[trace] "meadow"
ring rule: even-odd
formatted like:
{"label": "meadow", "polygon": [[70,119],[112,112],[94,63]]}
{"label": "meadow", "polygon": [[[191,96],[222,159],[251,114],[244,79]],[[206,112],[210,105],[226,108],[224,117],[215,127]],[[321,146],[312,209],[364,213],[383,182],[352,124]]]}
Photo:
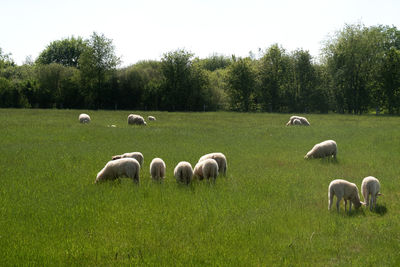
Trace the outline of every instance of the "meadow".
{"label": "meadow", "polygon": [[[0,266],[127,266],[373,266],[400,266],[400,117],[307,114],[311,127],[285,127],[289,114],[212,112],[208,113],[188,113],[68,110],[0,109]],[[372,175],[380,179],[383,196],[378,199],[377,209],[372,212],[364,207],[345,214],[343,201],[339,213],[328,210],[328,186],[331,180],[341,178],[356,183],[360,189],[362,178]],[[189,161],[194,167],[200,156],[210,152],[224,152],[228,161],[227,177],[218,177],[215,184],[204,181],[195,181],[188,186],[177,184],[173,174],[174,167],[181,160]],[[93,185],[97,174],[113,155],[140,150],[144,156],[144,164],[140,174],[140,185],[136,185],[128,178]],[[334,139],[338,145],[337,161],[326,159],[304,160],[304,156],[315,144],[328,139]],[[150,181],[149,164],[154,157],[161,157],[167,165],[167,175],[163,184]],[[129,113],[154,116],[158,119],[144,127],[128,125],[126,120]],[[78,115],[82,112],[88,113],[93,121],[86,125],[78,123]]]}

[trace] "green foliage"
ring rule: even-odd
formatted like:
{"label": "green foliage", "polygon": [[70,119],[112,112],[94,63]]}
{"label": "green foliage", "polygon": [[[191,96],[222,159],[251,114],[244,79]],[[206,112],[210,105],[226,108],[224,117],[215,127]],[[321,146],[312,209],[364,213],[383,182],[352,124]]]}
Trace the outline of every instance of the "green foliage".
{"label": "green foliage", "polygon": [[201,67],[212,72],[219,69],[224,69],[228,67],[231,63],[231,59],[228,57],[221,55],[217,54],[213,54],[213,55],[207,58],[199,60],[199,65],[200,63]]}
{"label": "green foliage", "polygon": [[[290,59],[283,48],[279,47],[278,44],[274,44],[269,48],[265,54],[260,60],[260,68],[259,72],[260,80],[260,92],[259,90],[260,100],[263,110],[274,112],[280,111],[281,104],[284,91],[288,92],[288,84],[290,77]],[[287,93],[288,101],[294,97],[293,95]]]}
{"label": "green foliage", "polygon": [[78,62],[81,55],[87,47],[86,42],[80,37],[76,38],[72,36],[71,38],[68,38],[51,42],[46,48],[46,49],[42,51],[36,60],[36,64],[48,64],[55,63],[60,64],[64,66],[71,67],[78,67]]}
{"label": "green foliage", "polygon": [[[127,111],[49,110],[31,109],[27,110],[3,109],[0,113],[0,229],[0,266],[7,266],[200,266],[204,265],[229,266],[373,266],[397,266],[400,261],[398,236],[400,231],[398,153],[400,146],[400,126],[395,116],[308,115],[312,127],[284,127],[289,115],[280,114],[215,112],[203,113],[139,112],[142,116],[155,115],[158,119],[144,127],[126,125]],[[342,201],[340,213],[327,211],[328,201],[327,193],[329,181],[341,177],[360,185],[363,177],[372,175],[380,179],[383,196],[378,199],[378,208],[372,212],[365,208],[345,214]],[[197,181],[187,187],[178,185],[173,176],[173,169],[180,160],[187,160],[194,165],[202,154],[221,150],[228,158],[227,177],[218,177],[215,184]],[[97,185],[93,184],[97,173],[113,155],[133,151],[141,151],[144,155],[144,164],[141,170],[139,187],[126,178]],[[331,138],[337,141],[339,150],[337,161],[323,160],[304,160],[303,156],[315,143]],[[151,182],[149,165],[153,157],[161,157],[167,164],[166,179],[162,184]],[[78,124],[78,115],[82,112],[88,113],[93,120],[89,125]],[[115,123],[116,128],[106,127]]]}
{"label": "green foliage", "polygon": [[102,34],[97,34],[95,31],[87,42],[87,48],[84,50],[79,59],[79,64],[81,71],[82,82],[84,85],[82,93],[85,97],[85,101],[90,108],[104,108],[110,105],[109,101],[114,102],[112,89],[113,78],[116,68],[120,63],[120,59],[115,54],[115,49],[112,43],[112,40],[107,38]]}
{"label": "green foliage", "polygon": [[254,66],[254,62],[249,58],[233,58],[233,62],[231,64],[228,68],[227,79],[227,83],[228,85],[227,90],[231,101],[230,105],[233,110],[242,111],[248,111],[252,110],[252,106],[253,102],[256,84],[256,71]]}

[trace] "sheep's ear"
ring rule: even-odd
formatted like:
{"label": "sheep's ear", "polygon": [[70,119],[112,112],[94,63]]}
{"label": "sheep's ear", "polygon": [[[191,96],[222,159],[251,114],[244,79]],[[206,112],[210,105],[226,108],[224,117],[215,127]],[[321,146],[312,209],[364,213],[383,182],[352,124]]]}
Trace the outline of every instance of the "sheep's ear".
{"label": "sheep's ear", "polygon": [[376,194],[379,196],[384,196],[384,194],[380,193]]}

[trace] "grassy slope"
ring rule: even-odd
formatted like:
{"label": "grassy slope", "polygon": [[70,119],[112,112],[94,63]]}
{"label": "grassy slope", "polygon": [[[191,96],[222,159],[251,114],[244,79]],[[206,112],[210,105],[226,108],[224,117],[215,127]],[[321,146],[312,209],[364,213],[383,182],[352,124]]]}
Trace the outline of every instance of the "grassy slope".
{"label": "grassy slope", "polygon": [[[129,264],[154,265],[221,265],[238,266],[261,265],[400,265],[399,183],[400,173],[400,122],[398,117],[327,115],[308,115],[312,127],[284,127],[289,115],[224,113],[176,113],[154,112],[157,122],[148,122],[148,127],[128,126],[125,119],[130,112],[88,111],[93,121],[88,125],[78,124],[79,111],[55,110],[0,110],[0,244],[0,265],[23,264],[30,263],[40,265],[114,265]],[[360,185],[363,178],[369,175],[379,178],[384,196],[379,199],[379,213],[364,209],[347,214],[337,212],[328,212],[327,189],[331,179],[343,178]],[[228,175],[217,179],[217,183],[197,182],[188,187],[176,185],[172,170],[179,161],[185,160],[195,164],[201,155],[214,151],[222,151],[228,157]],[[93,186],[96,174],[113,155],[132,151],[141,151],[145,157],[140,186],[136,186],[128,179]],[[338,161],[318,160],[304,160],[303,156],[315,143],[332,138],[338,143]],[[149,163],[154,156],[163,158],[167,166],[167,179],[162,185],[150,182]],[[117,128],[106,127],[116,123]],[[151,113],[139,112],[146,116]]]}

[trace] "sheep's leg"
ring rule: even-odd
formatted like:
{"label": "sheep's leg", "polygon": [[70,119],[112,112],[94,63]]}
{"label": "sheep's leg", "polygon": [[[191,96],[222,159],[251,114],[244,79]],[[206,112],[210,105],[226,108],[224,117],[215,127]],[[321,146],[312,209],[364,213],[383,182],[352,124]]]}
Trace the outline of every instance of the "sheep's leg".
{"label": "sheep's leg", "polygon": [[351,212],[352,205],[352,201],[350,199],[349,204],[350,208],[349,206],[349,212]]}
{"label": "sheep's leg", "polygon": [[[339,212],[339,208],[341,199],[341,197],[337,197],[337,200],[336,204],[337,208],[337,212]],[[346,208],[346,201],[345,203],[345,210]]]}
{"label": "sheep's leg", "polygon": [[331,210],[331,208],[333,201],[333,196],[334,196],[333,192],[329,192],[328,197],[328,204],[329,202],[328,206],[328,210]]}
{"label": "sheep's leg", "polygon": [[373,208],[375,208],[376,202],[375,197],[371,195],[371,199],[370,210],[372,211]]}
{"label": "sheep's leg", "polygon": [[344,200],[345,204],[345,213],[347,210],[347,200],[346,199]]}

